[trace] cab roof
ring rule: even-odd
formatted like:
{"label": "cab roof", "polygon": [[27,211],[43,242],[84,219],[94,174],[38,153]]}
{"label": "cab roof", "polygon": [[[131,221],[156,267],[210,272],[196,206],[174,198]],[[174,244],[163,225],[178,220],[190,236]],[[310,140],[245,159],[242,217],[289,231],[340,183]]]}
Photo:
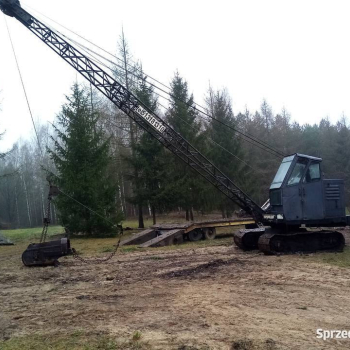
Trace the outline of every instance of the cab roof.
{"label": "cab roof", "polygon": [[297,157],[301,157],[317,161],[322,161],[322,158],[315,157],[299,153],[294,153],[296,154],[292,154],[285,157],[285,158],[297,156]]}

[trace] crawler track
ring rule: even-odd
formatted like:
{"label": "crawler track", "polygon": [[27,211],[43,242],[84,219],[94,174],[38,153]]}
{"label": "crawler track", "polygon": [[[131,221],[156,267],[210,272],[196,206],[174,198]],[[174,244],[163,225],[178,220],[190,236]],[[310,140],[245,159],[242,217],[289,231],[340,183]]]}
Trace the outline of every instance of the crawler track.
{"label": "crawler track", "polygon": [[343,250],[345,243],[345,239],[342,233],[337,231],[323,230],[321,231],[314,231],[298,232],[290,234],[266,233],[260,236],[258,243],[258,249],[266,254],[286,253],[305,252],[310,252],[322,250],[326,250],[339,251]]}
{"label": "crawler track", "polygon": [[240,230],[234,234],[234,241],[236,245],[240,248],[244,250],[251,250],[258,249],[258,243],[260,236],[264,234],[265,232],[265,228],[257,228],[255,229],[246,229]]}
{"label": "crawler track", "polygon": [[244,250],[251,250],[258,249],[266,254],[287,253],[306,252],[310,252],[322,250],[340,251],[344,249],[345,241],[343,234],[337,231],[324,230],[318,231],[309,231],[301,229],[297,232],[291,233],[281,233],[270,228],[258,228],[256,229],[249,229],[241,230],[234,235],[234,241],[238,247]]}

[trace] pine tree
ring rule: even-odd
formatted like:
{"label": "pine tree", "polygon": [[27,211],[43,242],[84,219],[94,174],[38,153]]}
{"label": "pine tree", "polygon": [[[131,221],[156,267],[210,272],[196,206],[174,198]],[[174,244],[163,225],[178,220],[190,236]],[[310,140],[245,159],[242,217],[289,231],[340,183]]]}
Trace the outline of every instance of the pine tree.
{"label": "pine tree", "polygon": [[[249,161],[258,172],[255,176],[257,186],[254,198],[261,206],[268,198],[268,194],[269,188],[281,160],[279,159],[268,151],[264,150],[255,145],[250,148],[250,157]],[[260,111],[255,113],[251,121],[252,125],[251,124],[252,129],[247,132],[259,140],[263,141],[266,144],[274,146],[274,138],[272,134],[272,130],[274,126],[275,120],[271,107],[264,98],[261,104]]]}
{"label": "pine tree", "polygon": [[343,116],[337,123],[336,127],[338,131],[336,139],[334,146],[333,144],[334,155],[332,159],[332,166],[329,168],[332,172],[337,177],[344,180],[346,184],[349,184],[345,188],[347,194],[345,197],[348,205],[350,190],[350,159],[349,155],[350,145],[350,130],[347,124],[346,118]]}
{"label": "pine tree", "polygon": [[[62,107],[62,111],[57,117],[57,125],[55,129],[58,137],[54,141],[54,150],[48,150],[53,161],[58,171],[56,182],[60,189],[69,196],[59,195],[56,201],[62,225],[73,234],[82,233],[86,235],[104,235],[116,232],[115,225],[120,221],[121,216],[116,207],[116,185],[111,179],[108,169],[110,160],[109,153],[109,140],[104,140],[102,132],[97,124],[99,116],[97,112],[92,110],[89,94],[76,83],[72,88],[72,96],[67,97],[67,103]],[[86,207],[91,209],[101,216],[96,215]],[[78,204],[77,201],[84,205]],[[73,200],[67,196],[74,198]]]}
{"label": "pine tree", "polygon": [[267,136],[268,135],[272,125],[273,121],[273,117],[272,110],[271,106],[267,103],[266,99],[263,99],[260,109],[261,111],[261,115],[264,121],[264,123]]}

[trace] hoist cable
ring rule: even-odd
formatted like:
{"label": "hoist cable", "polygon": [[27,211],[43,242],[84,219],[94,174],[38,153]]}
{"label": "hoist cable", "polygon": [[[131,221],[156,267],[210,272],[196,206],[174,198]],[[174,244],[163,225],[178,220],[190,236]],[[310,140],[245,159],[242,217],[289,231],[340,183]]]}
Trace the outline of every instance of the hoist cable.
{"label": "hoist cable", "polygon": [[[182,100],[164,90],[149,82],[146,82],[151,86],[170,96],[172,98],[187,105],[187,106],[213,120],[241,135],[252,141],[248,143],[250,143],[261,149],[262,149],[275,156],[277,155],[284,157],[285,155],[267,144],[263,141],[257,139],[253,137],[248,134],[241,131],[212,116],[204,111],[197,108],[188,102]],[[68,39],[80,47],[91,59],[100,64],[106,68],[113,70],[102,62],[87,52],[89,51],[110,63],[125,71],[125,68],[121,66],[99,54],[87,47],[72,39],[65,36]],[[173,103],[172,100],[160,94],[155,91],[153,91],[156,95],[166,100],[171,103]],[[139,79],[144,79],[144,77],[136,75],[133,72],[127,71],[130,74],[134,76]],[[201,115],[197,115],[201,118],[206,120],[208,120]],[[203,107],[194,102],[193,103],[203,109]],[[252,142],[258,143],[261,147],[254,144]],[[60,34],[64,36],[61,32]]]}
{"label": "hoist cable", "polygon": [[5,14],[4,16],[5,22],[7,30],[11,45],[16,64],[24,94],[26,99],[27,105],[32,122],[32,123],[35,133],[39,149],[42,157],[43,157],[43,153],[39,139],[38,133],[35,124],[33,116],[28,97],[23,79],[19,64],[15,50],[10,31],[6,18]]}
{"label": "hoist cable", "polygon": [[[79,46],[82,51],[93,61],[112,71],[111,67],[110,67],[95,57],[87,51],[94,51],[77,42],[72,39],[65,37],[74,43]],[[260,143],[260,145],[256,144],[257,141],[249,137],[247,139],[242,138],[246,142],[276,157],[281,158],[279,157],[284,155],[282,154],[277,155],[275,150],[272,149],[272,153],[268,148],[267,150],[265,145]],[[245,137],[247,137],[246,135],[235,128],[209,115],[204,112],[197,109],[188,103],[181,100],[178,101],[188,104],[188,106],[201,113],[220,123]],[[156,95],[171,103],[174,101],[156,92],[150,88],[147,89],[151,91]],[[198,114],[198,117],[206,121],[209,120],[200,114]],[[105,58],[97,53],[94,53],[102,58]],[[154,87],[156,86],[148,82],[147,83]],[[116,65],[115,62],[110,61],[112,64]],[[124,69],[123,67],[117,65],[119,68]],[[160,104],[163,108],[167,109],[167,108]],[[139,79],[143,79],[142,78],[138,76]],[[174,98],[173,96],[167,93],[169,95]],[[61,32],[60,34],[64,36]],[[162,91],[166,93],[163,89]],[[108,61],[110,60],[105,59]],[[128,73],[132,74],[131,72]]]}
{"label": "hoist cable", "polygon": [[[204,111],[197,108],[187,102],[177,98],[168,92],[148,81],[148,84],[165,93],[169,95],[173,98],[181,102],[212,119],[221,124],[229,128],[247,138],[248,138],[275,153],[282,158],[286,155],[269,145],[266,141],[260,140],[256,137],[245,132],[243,132],[225,123],[210,115]],[[54,20],[29,6],[28,7],[32,9],[46,18],[57,24],[63,28],[77,36],[106,53],[120,61],[123,62],[125,61],[111,53],[82,36],[63,25]],[[59,31],[52,28],[52,30],[57,32],[74,43],[80,46],[80,48],[84,47],[85,49],[95,53],[95,54],[114,65],[139,79],[143,79],[145,78],[132,72],[110,60],[102,55],[95,52],[91,49],[87,47],[68,37]],[[172,89],[170,87],[162,83],[156,79],[145,73],[141,69],[137,69],[142,73],[140,74],[145,74],[146,77],[151,79],[164,87],[170,90]],[[205,107],[202,106],[195,102],[193,102],[196,106],[200,108],[205,110]],[[125,63],[130,67],[136,68],[127,63]]]}
{"label": "hoist cable", "polygon": [[[28,97],[24,83],[21,72],[17,57],[13,43],[10,32],[9,27],[5,17],[5,22],[10,40],[17,67],[20,78],[27,103],[28,108],[31,118],[33,126],[36,136],[40,152],[42,157],[43,157],[43,152],[40,143],[37,131],[32,113]],[[88,210],[106,221],[110,223],[115,227],[116,225],[101,215],[85,205],[66,193],[59,189],[59,192],[82,206]],[[52,172],[49,173],[53,174]]]}
{"label": "hoist cable", "polygon": [[107,222],[113,225],[113,227],[117,227],[117,225],[95,211],[82,203],[73,197],[69,195],[63,191],[59,188],[58,187],[58,191],[62,194],[68,198],[72,200],[81,206],[85,208],[89,211],[97,216],[98,216]]}
{"label": "hoist cable", "polygon": [[[28,5],[24,5],[27,7],[31,9],[48,19],[75,35],[87,42],[96,47],[107,54],[115,58],[123,63],[124,63],[124,60],[117,56],[113,54],[96,44],[74,31],[59,23],[53,19],[47,16],[39,11]],[[146,76],[148,77],[159,84],[168,89],[170,89],[170,87],[154,78],[148,75]],[[141,72],[143,71],[140,68],[133,66],[128,63],[126,63],[126,65],[133,69],[135,68]],[[136,62],[132,60],[130,61],[136,64]]]}
{"label": "hoist cable", "polygon": [[[215,141],[212,137],[208,136],[207,139],[213,144],[219,147],[226,152],[232,156],[240,161],[254,171],[254,172],[259,173],[259,171],[258,170],[254,168],[245,161],[236,155],[234,154],[223,146]],[[182,118],[178,117],[179,119],[190,127],[193,128],[193,126]],[[158,103],[161,107],[166,108],[166,107],[159,103]]]}

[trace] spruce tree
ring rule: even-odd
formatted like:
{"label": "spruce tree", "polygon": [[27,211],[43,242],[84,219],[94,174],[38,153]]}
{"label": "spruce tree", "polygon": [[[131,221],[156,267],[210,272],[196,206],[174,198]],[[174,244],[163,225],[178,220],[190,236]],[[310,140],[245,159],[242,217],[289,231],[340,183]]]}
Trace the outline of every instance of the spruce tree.
{"label": "spruce tree", "polygon": [[[193,95],[189,95],[187,82],[176,72],[171,84],[171,102],[166,116],[168,123],[188,141],[194,146],[200,148],[201,139],[200,135],[201,125],[197,118],[197,112],[195,108]],[[193,219],[193,208],[200,209],[201,206],[199,193],[203,192],[203,181],[198,175],[193,173],[184,163],[175,157],[169,158],[167,167],[172,176],[172,180],[167,189],[174,200],[174,204],[186,210],[186,220]]]}
{"label": "spruce tree", "polygon": [[[115,226],[121,219],[121,214],[117,211],[116,194],[116,185],[113,181],[108,170],[110,161],[109,150],[109,140],[104,140],[102,131],[98,125],[99,113],[92,109],[89,94],[77,84],[73,85],[71,93],[57,118],[57,125],[55,129],[57,137],[54,141],[54,150],[48,150],[59,174],[55,180],[60,189],[69,196],[61,194],[57,197],[56,202],[61,223],[70,233],[75,234],[81,233],[87,235],[108,235],[116,232]],[[100,215],[97,215],[88,209],[89,208]],[[74,198],[73,200],[67,196]]]}
{"label": "spruce tree", "polygon": [[[208,156],[219,169],[239,186],[243,187],[245,178],[244,175],[245,166],[240,159],[244,158],[240,140],[234,132],[225,125],[227,125],[233,128],[237,127],[237,123],[232,110],[231,102],[226,90],[218,91],[214,91],[210,88],[206,100],[208,109],[210,113],[216,120],[211,119],[208,129],[209,142],[208,147]],[[213,193],[212,200],[220,209],[223,217],[230,217],[234,208],[232,201],[222,196],[218,196],[216,191],[211,190]]]}
{"label": "spruce tree", "polygon": [[[154,225],[156,222],[156,210],[161,210],[163,206],[163,199],[162,195],[165,172],[164,169],[164,155],[165,149],[155,138],[146,132],[143,132],[138,143],[134,146],[133,155],[132,157],[127,158],[127,162],[132,164],[132,167],[136,170],[137,176],[133,179],[134,187],[134,195],[131,199],[132,202],[136,204],[141,204],[142,206],[149,205],[151,209]],[[154,96],[153,89],[147,85],[146,80],[142,78],[136,91],[136,95],[142,103],[152,111],[156,111],[157,107],[157,101]]]}
{"label": "spruce tree", "polygon": [[[118,119],[123,123],[128,131],[129,142],[128,147],[131,148],[124,151],[132,153],[127,157],[129,166],[131,166],[130,173],[132,174],[129,178],[131,186],[131,195],[127,196],[129,202],[136,206],[138,214],[138,228],[144,228],[143,211],[143,201],[139,195],[138,196],[139,176],[138,171],[134,165],[137,161],[135,153],[135,149],[139,141],[139,138],[141,134],[141,130],[137,127],[135,122],[125,114],[120,115],[118,110],[117,115]],[[122,67],[117,67],[116,65],[114,72],[116,79],[130,91],[135,93],[138,87],[140,71],[142,76],[142,70],[139,64],[134,62],[126,39],[123,28],[118,45],[119,47],[119,54],[122,58]],[[126,158],[124,154],[124,159]]]}

